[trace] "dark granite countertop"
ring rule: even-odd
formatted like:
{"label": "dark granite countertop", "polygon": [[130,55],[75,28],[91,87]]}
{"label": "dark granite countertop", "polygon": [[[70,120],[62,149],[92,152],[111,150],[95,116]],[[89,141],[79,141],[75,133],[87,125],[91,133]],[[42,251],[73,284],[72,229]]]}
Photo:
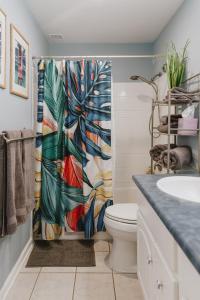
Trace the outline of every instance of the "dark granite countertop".
{"label": "dark granite countertop", "polygon": [[148,201],[165,225],[195,268],[200,274],[200,203],[196,203],[178,199],[167,194],[159,190],[156,185],[157,181],[162,178],[167,176],[153,175],[139,175],[137,176],[133,176],[133,179]]}

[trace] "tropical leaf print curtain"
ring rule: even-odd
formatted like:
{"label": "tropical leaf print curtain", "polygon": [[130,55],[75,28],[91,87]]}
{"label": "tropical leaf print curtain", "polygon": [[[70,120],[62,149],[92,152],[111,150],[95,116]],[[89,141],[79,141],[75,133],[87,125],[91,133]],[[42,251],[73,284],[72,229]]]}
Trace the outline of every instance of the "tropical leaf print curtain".
{"label": "tropical leaf print curtain", "polygon": [[112,204],[112,173],[111,150],[111,65],[110,61],[89,60],[57,62],[51,60],[47,61],[40,61],[38,65],[38,94],[37,117],[37,132],[40,136],[36,140],[36,174],[35,179],[36,183],[35,192],[34,230],[35,238],[41,238],[49,240],[60,238],[67,232],[85,231],[85,238],[90,238],[95,232],[105,230],[103,219],[106,207]]}

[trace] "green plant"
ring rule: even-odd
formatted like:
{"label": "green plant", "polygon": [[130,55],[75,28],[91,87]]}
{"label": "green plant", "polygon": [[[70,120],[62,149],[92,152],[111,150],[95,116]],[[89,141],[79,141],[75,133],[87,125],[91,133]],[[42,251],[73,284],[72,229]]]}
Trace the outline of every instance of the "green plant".
{"label": "green plant", "polygon": [[189,41],[187,41],[182,51],[179,52],[177,51],[174,43],[171,43],[171,47],[168,50],[166,61],[166,71],[168,80],[169,88],[171,89],[175,87],[178,87],[183,83],[185,75],[186,70],[187,56],[187,48],[189,44]]}

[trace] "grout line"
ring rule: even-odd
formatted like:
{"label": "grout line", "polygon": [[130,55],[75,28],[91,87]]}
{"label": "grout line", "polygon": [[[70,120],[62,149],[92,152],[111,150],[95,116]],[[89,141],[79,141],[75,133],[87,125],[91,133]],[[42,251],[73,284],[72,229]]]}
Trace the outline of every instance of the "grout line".
{"label": "grout line", "polygon": [[[112,278],[113,284],[114,296],[115,300],[117,300],[116,291],[115,287],[114,274],[113,269],[112,271]],[[112,243],[108,242],[109,248],[109,254],[111,251],[111,244]]]}
{"label": "grout line", "polygon": [[72,300],[74,300],[75,288],[76,281],[77,271],[77,266],[76,268],[74,280],[73,291],[72,296]]}
{"label": "grout line", "polygon": [[[41,274],[75,274],[75,272],[60,272],[57,271],[53,272],[41,272]],[[29,271],[29,273],[27,272],[29,275],[30,273]]]}
{"label": "grout line", "polygon": [[31,300],[34,290],[38,280],[39,276],[41,272],[42,268],[40,268],[40,271],[39,271],[35,282],[32,290],[30,295],[29,300]]}
{"label": "grout line", "polygon": [[114,294],[115,300],[117,300],[116,291],[115,287],[114,274],[112,270],[112,276],[113,284]]}
{"label": "grout line", "polygon": [[77,272],[79,271],[75,272],[78,274],[100,274],[98,275],[105,274],[110,274],[113,272],[109,271],[111,272],[107,272],[103,271],[105,272],[94,271],[90,272],[92,271],[87,272],[89,271],[85,271],[79,272],[81,271]]}

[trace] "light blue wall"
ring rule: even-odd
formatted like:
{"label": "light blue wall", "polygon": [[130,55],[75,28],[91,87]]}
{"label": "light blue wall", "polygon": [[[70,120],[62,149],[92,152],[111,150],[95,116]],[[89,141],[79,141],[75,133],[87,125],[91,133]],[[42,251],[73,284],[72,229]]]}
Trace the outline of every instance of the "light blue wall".
{"label": "light blue wall", "polygon": [[[25,100],[10,94],[9,91],[9,54],[10,34],[9,36],[10,28],[10,23],[13,23],[22,33],[30,43],[30,57],[33,55],[44,55],[48,54],[48,46],[44,37],[41,33],[31,14],[26,7],[25,0],[0,0],[0,7],[7,15],[7,74],[6,78],[7,88],[4,90],[0,89],[0,131],[7,129],[13,129],[30,128],[32,125],[32,107],[31,88],[30,91],[29,99]],[[4,238],[0,240],[0,289],[15,263],[30,237],[30,231],[31,227],[30,217],[26,224],[19,227],[16,234]],[[30,67],[30,84],[31,82],[31,74],[32,70]]]}
{"label": "light blue wall", "polygon": [[[49,44],[49,54],[52,55],[105,55],[138,55],[153,54],[153,44]],[[153,67],[153,59],[144,58],[140,59],[136,58],[129,59],[125,58],[121,59],[117,58],[118,59],[112,59],[112,64],[113,82],[128,82],[131,75],[136,74],[142,74],[148,78],[152,77]]]}
{"label": "light blue wall", "polygon": [[[188,68],[188,73],[192,74],[196,73],[200,71],[200,39],[199,35],[200,21],[200,0],[185,0],[183,4],[163,31],[155,42],[154,45],[154,53],[165,53],[168,46],[171,41],[173,41],[179,49],[183,47],[188,39],[190,40],[190,44],[188,48],[188,55],[189,59]],[[157,64],[157,71],[160,66],[161,65]]]}
{"label": "light blue wall", "polygon": [[[185,0],[183,4],[161,34],[154,44],[154,53],[165,53],[170,41],[173,41],[179,49],[183,48],[188,38],[190,42],[188,49],[188,67],[187,65],[188,73],[188,77],[195,74],[200,72],[200,0]],[[192,147],[195,159],[197,156],[197,149],[198,151],[197,139],[195,136],[190,138],[182,138],[180,143],[188,144]],[[160,71],[161,66],[163,62],[162,60],[158,60],[154,67],[154,72]]]}

